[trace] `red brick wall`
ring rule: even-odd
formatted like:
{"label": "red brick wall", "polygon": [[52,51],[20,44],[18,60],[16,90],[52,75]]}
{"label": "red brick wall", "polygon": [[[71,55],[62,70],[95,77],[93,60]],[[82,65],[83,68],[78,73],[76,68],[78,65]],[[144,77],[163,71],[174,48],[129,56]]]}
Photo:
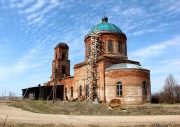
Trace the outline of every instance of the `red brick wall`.
{"label": "red brick wall", "polygon": [[[114,70],[106,71],[105,73],[106,79],[105,77],[106,91],[106,98],[108,103],[111,99],[117,98],[120,98],[122,102],[122,104],[139,104],[144,103],[149,101],[151,93],[150,92],[150,74],[149,70],[139,69],[116,69],[118,70]],[[117,96],[116,93],[116,86],[117,82],[121,82],[122,84],[123,95],[121,96]],[[143,91],[142,82],[145,81],[146,81],[147,87],[147,98],[145,101],[143,98]]]}
{"label": "red brick wall", "polygon": [[[71,86],[74,88],[75,85],[75,83],[74,83],[74,77],[67,77],[68,78],[62,79],[60,81],[58,81],[58,84],[61,84],[64,85],[64,89],[65,89],[65,86],[67,88],[67,96],[69,100],[71,98]],[[64,99],[65,99],[65,93],[64,93]],[[65,92],[65,91],[64,91]]]}
{"label": "red brick wall", "polygon": [[75,96],[73,97],[78,98],[79,96],[79,92],[80,94],[79,88],[81,84],[82,88],[82,95],[85,99],[86,82],[87,74],[86,65],[82,66],[78,68],[75,68],[74,71],[74,77],[75,91],[75,95],[74,93]]}
{"label": "red brick wall", "polygon": [[[101,51],[101,55],[110,56],[117,56],[121,57],[120,56],[124,57],[125,56],[127,57],[125,52],[126,52],[125,46],[126,44],[126,38],[125,36],[121,34],[109,33],[103,33],[105,34],[101,35],[100,43]],[[91,40],[90,36],[86,38],[85,41],[85,55],[86,57],[89,56],[88,50],[88,46],[91,42]],[[113,44],[113,52],[108,52],[108,40],[112,40]],[[123,46],[122,49],[123,49],[122,52],[119,53],[118,50],[118,42],[121,42]]]}
{"label": "red brick wall", "polygon": [[[103,101],[104,102],[108,102],[112,99],[116,98],[120,98],[122,102],[122,104],[141,104],[149,101],[149,99],[151,94],[150,87],[150,74],[149,70],[141,69],[121,69],[105,71],[105,70],[108,66],[113,65],[109,62],[105,62],[102,60],[97,63],[97,68],[98,72],[97,81],[98,88],[97,90],[99,99]],[[82,88],[82,98],[85,98],[86,89],[86,85],[87,73],[86,65],[81,65],[83,66],[77,67],[74,70],[74,77],[68,77],[57,82],[57,84],[63,84],[65,89],[66,86],[67,88],[67,95],[70,100],[71,98],[71,85],[73,88],[73,98],[78,98],[80,97],[80,93],[79,88],[81,84]],[[121,96],[116,96],[116,86],[117,82],[121,82],[123,86],[123,95]],[[142,82],[146,80],[147,88],[147,99],[143,99],[143,91]],[[53,81],[49,84],[53,85]]]}
{"label": "red brick wall", "polygon": [[[86,88],[87,82],[87,69],[85,64],[84,66],[83,66],[76,68],[75,67],[74,74],[74,78],[76,93],[75,92],[75,97],[79,97],[79,89],[80,85],[82,86],[83,90],[83,94],[82,94],[85,99]],[[97,69],[98,73],[97,80],[98,90],[97,88],[98,97],[103,101],[105,101],[104,90],[105,90],[104,81],[105,81],[104,74],[104,63],[103,61],[99,61],[97,64]]]}

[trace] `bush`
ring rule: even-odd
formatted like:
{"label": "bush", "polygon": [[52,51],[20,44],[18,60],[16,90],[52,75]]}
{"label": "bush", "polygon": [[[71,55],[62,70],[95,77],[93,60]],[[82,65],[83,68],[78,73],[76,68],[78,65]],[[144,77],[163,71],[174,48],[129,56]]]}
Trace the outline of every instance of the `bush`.
{"label": "bush", "polygon": [[109,102],[109,106],[112,108],[120,107],[121,105],[121,100],[119,99],[113,99]]}
{"label": "bush", "polygon": [[151,98],[151,103],[156,104],[160,103],[159,102],[159,97],[156,95],[152,95]]}

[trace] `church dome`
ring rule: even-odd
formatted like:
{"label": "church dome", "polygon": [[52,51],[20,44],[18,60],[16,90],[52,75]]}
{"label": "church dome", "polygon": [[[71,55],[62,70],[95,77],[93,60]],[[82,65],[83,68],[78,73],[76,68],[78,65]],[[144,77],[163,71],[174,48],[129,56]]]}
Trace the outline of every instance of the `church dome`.
{"label": "church dome", "polygon": [[66,43],[62,42],[59,42],[61,43],[57,44],[55,48],[60,47],[69,49],[68,45]]}
{"label": "church dome", "polygon": [[103,17],[102,20],[102,22],[98,24],[91,28],[91,29],[88,34],[92,34],[91,33],[96,31],[109,32],[115,32],[124,34],[121,30],[120,28],[115,25],[111,23],[108,23],[108,18],[107,17]]}

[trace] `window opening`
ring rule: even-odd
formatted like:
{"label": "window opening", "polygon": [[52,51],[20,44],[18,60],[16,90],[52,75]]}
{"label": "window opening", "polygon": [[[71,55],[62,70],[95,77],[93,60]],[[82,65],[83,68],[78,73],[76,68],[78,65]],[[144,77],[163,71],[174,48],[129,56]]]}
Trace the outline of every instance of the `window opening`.
{"label": "window opening", "polygon": [[79,91],[79,95],[82,96],[82,86],[80,84]]}
{"label": "window opening", "polygon": [[122,96],[122,84],[123,83],[119,82],[117,84],[117,96]]}
{"label": "window opening", "polygon": [[64,60],[66,57],[66,53],[64,52],[62,52],[62,59]]}
{"label": "window opening", "polygon": [[67,95],[67,87],[65,87],[65,98]]}
{"label": "window opening", "polygon": [[62,69],[62,74],[65,74],[66,72],[66,68],[63,64]]}
{"label": "window opening", "polygon": [[122,43],[120,42],[118,42],[118,51],[119,53],[122,52]]}
{"label": "window opening", "polygon": [[71,97],[73,97],[73,87],[71,85]]}
{"label": "window opening", "polygon": [[109,52],[113,52],[113,45],[112,40],[109,40],[108,43],[108,50]]}
{"label": "window opening", "polygon": [[147,98],[147,90],[146,81],[143,81],[143,94],[144,98]]}
{"label": "window opening", "polygon": [[90,97],[89,96],[89,94],[88,91],[89,87],[86,85],[86,98]]}

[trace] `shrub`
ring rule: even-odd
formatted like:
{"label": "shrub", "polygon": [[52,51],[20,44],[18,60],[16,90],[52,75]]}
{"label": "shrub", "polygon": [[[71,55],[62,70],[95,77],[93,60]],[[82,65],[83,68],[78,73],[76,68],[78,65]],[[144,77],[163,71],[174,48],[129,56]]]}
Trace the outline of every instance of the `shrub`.
{"label": "shrub", "polygon": [[112,108],[121,107],[121,100],[119,99],[113,99],[109,102],[109,106]]}

